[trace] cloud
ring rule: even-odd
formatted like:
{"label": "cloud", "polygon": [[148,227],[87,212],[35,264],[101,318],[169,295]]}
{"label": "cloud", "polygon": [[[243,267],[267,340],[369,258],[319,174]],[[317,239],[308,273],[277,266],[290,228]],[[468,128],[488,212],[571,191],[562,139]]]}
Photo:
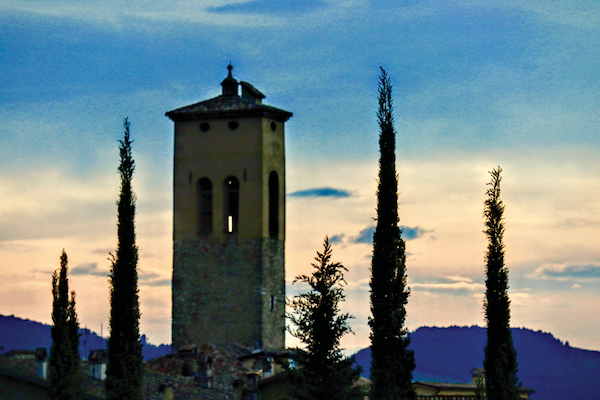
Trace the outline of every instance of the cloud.
{"label": "cloud", "polygon": [[115,249],[114,248],[110,248],[106,247],[108,248],[97,248],[91,251],[92,254],[104,255],[108,256],[110,252],[111,253],[115,253]]}
{"label": "cloud", "polygon": [[[138,284],[141,286],[171,286],[171,279],[157,279],[162,277],[157,272],[141,270],[138,270]],[[80,264],[69,270],[69,274],[74,275],[84,275],[104,277],[108,277],[110,272],[106,270],[104,271],[98,269],[98,263],[92,263]]]}
{"label": "cloud", "polygon": [[141,270],[138,273],[138,279],[141,281],[149,281],[156,278],[160,277],[160,275],[154,272],[148,272]]}
{"label": "cloud", "polygon": [[539,300],[535,298],[535,297],[528,293],[511,291],[509,294],[510,300],[512,305],[519,306],[528,306],[535,305],[535,302]]}
{"label": "cloud", "polygon": [[362,244],[360,243],[368,244],[372,244],[373,240],[373,236],[375,231],[375,226],[371,226],[364,229],[359,232],[358,236],[350,238],[349,241],[356,244]]}
{"label": "cloud", "polygon": [[[103,28],[123,29],[126,25],[138,27],[146,27],[151,26],[143,21],[153,22],[152,26],[156,29],[157,22],[179,21],[204,24],[208,26],[251,27],[280,25],[283,20],[281,15],[293,15],[295,7],[291,7],[287,10],[277,7],[278,15],[273,12],[267,12],[267,8],[262,5],[263,1],[227,0],[212,0],[208,2],[198,2],[194,8],[182,6],[181,2],[169,0],[162,2],[149,3],[135,0],[127,3],[116,0],[107,0],[103,1],[91,0],[75,8],[73,0],[59,0],[53,2],[41,1],[31,4],[24,2],[9,2],[5,4],[0,4],[0,11],[54,18],[62,18],[67,17],[72,19],[98,23],[103,23]],[[319,8],[300,7],[306,13]],[[245,2],[250,5],[244,7]]]}
{"label": "cloud", "polygon": [[325,197],[342,198],[351,197],[352,193],[348,191],[340,189],[326,187],[324,188],[317,188],[298,191],[287,194],[288,197]]}
{"label": "cloud", "polygon": [[336,234],[338,235],[334,235],[329,238],[329,243],[332,244],[339,244],[343,243],[345,236],[345,234]]}
{"label": "cloud", "polygon": [[[422,228],[418,226],[413,227],[403,226],[399,226],[402,231],[402,238],[406,241],[414,240],[423,237],[427,233],[433,232],[433,230],[427,230]],[[375,230],[375,226],[370,226],[360,231],[357,236],[349,238],[349,242],[357,244],[371,244],[373,241],[373,237]]]}
{"label": "cloud", "polygon": [[141,281],[139,282],[140,286],[150,286],[154,287],[163,286],[171,286],[171,279],[159,279],[161,280],[149,281],[150,282]]}
{"label": "cloud", "polygon": [[268,0],[255,0],[246,2],[228,4],[215,7],[210,7],[208,10],[212,12],[237,13],[275,14],[292,13],[295,15],[298,13],[303,13],[317,10],[327,4],[323,1],[319,0],[305,0],[300,2],[294,1],[284,1],[282,0],[275,2]]}
{"label": "cloud", "polygon": [[98,276],[107,277],[109,272],[107,271],[98,270],[98,263],[90,263],[80,264],[69,270],[69,275],[85,275]]}
{"label": "cloud", "polygon": [[157,278],[162,278],[160,274],[153,271],[139,270],[138,275],[138,282],[140,286],[151,286],[155,287],[162,286],[171,286],[171,279],[167,278],[159,279]]}
{"label": "cloud", "polygon": [[346,286],[346,290],[349,291],[354,291],[361,292],[370,291],[370,277],[366,278],[365,278],[353,281],[348,281]]}
{"label": "cloud", "polygon": [[15,242],[1,242],[0,240],[0,250],[3,251],[7,251],[13,253],[29,252],[30,251],[35,250],[35,246],[34,246],[27,244]]}
{"label": "cloud", "polygon": [[432,230],[426,230],[418,226],[414,227],[401,226],[403,239],[407,240],[412,240],[420,238],[426,234],[426,233],[430,233],[434,231]]}
{"label": "cloud", "polygon": [[455,296],[476,295],[478,296],[485,292],[485,284],[477,282],[470,278],[456,275],[454,276],[440,276],[437,282],[431,282],[421,283],[417,282],[409,284],[411,290],[446,294],[450,294]]}
{"label": "cloud", "polygon": [[561,281],[570,280],[596,280],[600,279],[600,263],[595,262],[583,263],[568,263],[554,264],[544,264],[536,269],[533,273],[527,276],[527,277],[535,279],[552,279]]}

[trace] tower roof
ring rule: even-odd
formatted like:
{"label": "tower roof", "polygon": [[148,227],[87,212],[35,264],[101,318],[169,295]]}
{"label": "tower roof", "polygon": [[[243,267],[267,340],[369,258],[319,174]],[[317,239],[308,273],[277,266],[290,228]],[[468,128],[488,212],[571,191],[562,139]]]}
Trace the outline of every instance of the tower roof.
{"label": "tower roof", "polygon": [[166,113],[169,118],[174,121],[217,119],[223,119],[245,117],[267,117],[279,121],[284,122],[292,116],[292,113],[278,108],[262,104],[262,100],[265,96],[257,89],[247,82],[242,82],[242,96],[238,96],[238,82],[232,75],[232,66],[228,65],[229,74],[221,83],[223,89],[222,95],[203,101],[173,110]]}

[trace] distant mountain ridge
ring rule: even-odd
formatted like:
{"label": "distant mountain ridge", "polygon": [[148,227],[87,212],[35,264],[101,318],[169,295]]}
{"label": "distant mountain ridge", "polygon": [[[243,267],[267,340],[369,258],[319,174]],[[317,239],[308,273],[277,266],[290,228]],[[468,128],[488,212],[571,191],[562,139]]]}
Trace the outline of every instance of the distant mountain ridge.
{"label": "distant mountain ridge", "polygon": [[[563,343],[548,333],[521,328],[513,328],[512,332],[519,365],[518,377],[522,385],[537,391],[531,396],[531,400],[597,400],[600,396],[600,352],[570,347],[568,343]],[[432,327],[422,327],[411,333],[411,347],[415,352],[417,366],[413,376],[415,380],[445,382],[469,382],[472,368],[483,366],[483,351],[486,340],[485,328],[475,326],[469,327],[453,327],[444,328]],[[34,350],[39,347],[50,349],[52,343],[50,331],[52,326],[12,316],[0,316],[0,355],[12,350]],[[80,329],[80,357],[87,357],[90,350],[106,348],[106,340],[88,329]],[[142,337],[144,359],[147,360],[171,353],[171,345],[163,345],[157,346],[146,343],[145,336]],[[355,356],[355,362],[363,367],[363,376],[369,377],[371,358],[369,348],[359,351]]]}
{"label": "distant mountain ridge", "polygon": [[[600,398],[600,352],[570,347],[568,343],[563,343],[548,333],[521,328],[511,328],[519,369],[517,376],[522,386],[536,390],[531,400],[596,400]],[[466,327],[447,327],[449,328],[422,327],[411,333],[411,349],[415,350],[416,366],[413,378],[418,381],[455,382],[470,382],[472,368],[483,366],[484,348],[486,341],[486,329],[478,326]],[[356,353],[354,362],[363,368],[363,376],[370,377],[371,350],[367,348]]]}
{"label": "distant mountain ridge", "polygon": [[[0,351],[0,355],[8,352],[12,350],[34,350],[39,347],[45,347],[49,352],[52,344],[51,331],[51,326],[34,321],[19,318],[13,315],[9,316],[0,315],[0,346],[4,347]],[[102,349],[106,349],[106,339],[99,336],[88,329],[80,329],[79,332],[81,336],[79,348],[80,357],[87,358],[90,350]],[[171,345],[162,344],[158,346],[147,343],[145,335],[142,335],[142,350],[144,361],[171,353]]]}

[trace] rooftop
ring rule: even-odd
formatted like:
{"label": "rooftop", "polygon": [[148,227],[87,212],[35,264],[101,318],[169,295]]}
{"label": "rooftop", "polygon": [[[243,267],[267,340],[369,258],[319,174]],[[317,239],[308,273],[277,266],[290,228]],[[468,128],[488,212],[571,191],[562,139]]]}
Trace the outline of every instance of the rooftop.
{"label": "rooftop", "polygon": [[233,77],[231,72],[233,67],[229,64],[229,74],[222,82],[223,91],[221,95],[210,99],[176,109],[165,113],[173,121],[217,119],[235,118],[244,117],[265,117],[283,122],[290,118],[293,114],[287,111],[263,104],[262,99],[266,96],[248,82],[242,82],[242,96],[239,96],[237,88],[240,84]]}

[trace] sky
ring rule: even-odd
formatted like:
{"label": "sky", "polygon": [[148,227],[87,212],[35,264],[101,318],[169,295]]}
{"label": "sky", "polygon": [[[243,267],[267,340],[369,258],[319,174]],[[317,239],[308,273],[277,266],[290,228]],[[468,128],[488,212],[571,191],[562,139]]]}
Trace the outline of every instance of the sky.
{"label": "sky", "polygon": [[510,272],[511,325],[549,332],[574,347],[600,350],[600,139],[599,131],[600,87],[600,8],[595,1],[508,0],[504,1],[268,0],[154,1],[0,0],[0,301],[0,313],[51,323],[51,278],[64,248],[69,258],[70,289],[75,290],[80,324],[108,336],[108,256],[116,248],[116,201],[118,197],[118,140],[123,136],[123,118],[130,118],[136,169],[134,177],[142,330],[152,344],[170,343],[171,305],[173,125],[164,112],[219,95],[229,61],[236,79],[248,81],[266,95],[265,103],[295,113],[286,124],[287,174],[286,280],[288,297],[307,289],[292,282],[295,276],[312,272],[310,265],[327,234],[333,245],[333,259],[347,266],[344,311],[353,315],[353,333],[341,341],[348,354],[369,345],[369,281],[378,166],[377,85],[381,66],[389,73],[393,87],[400,199],[399,213],[407,250],[407,276],[411,290],[406,325],[411,332],[421,326],[483,325],[484,263],[483,204],[490,170],[502,167],[502,198],[506,206],[506,263]]}

